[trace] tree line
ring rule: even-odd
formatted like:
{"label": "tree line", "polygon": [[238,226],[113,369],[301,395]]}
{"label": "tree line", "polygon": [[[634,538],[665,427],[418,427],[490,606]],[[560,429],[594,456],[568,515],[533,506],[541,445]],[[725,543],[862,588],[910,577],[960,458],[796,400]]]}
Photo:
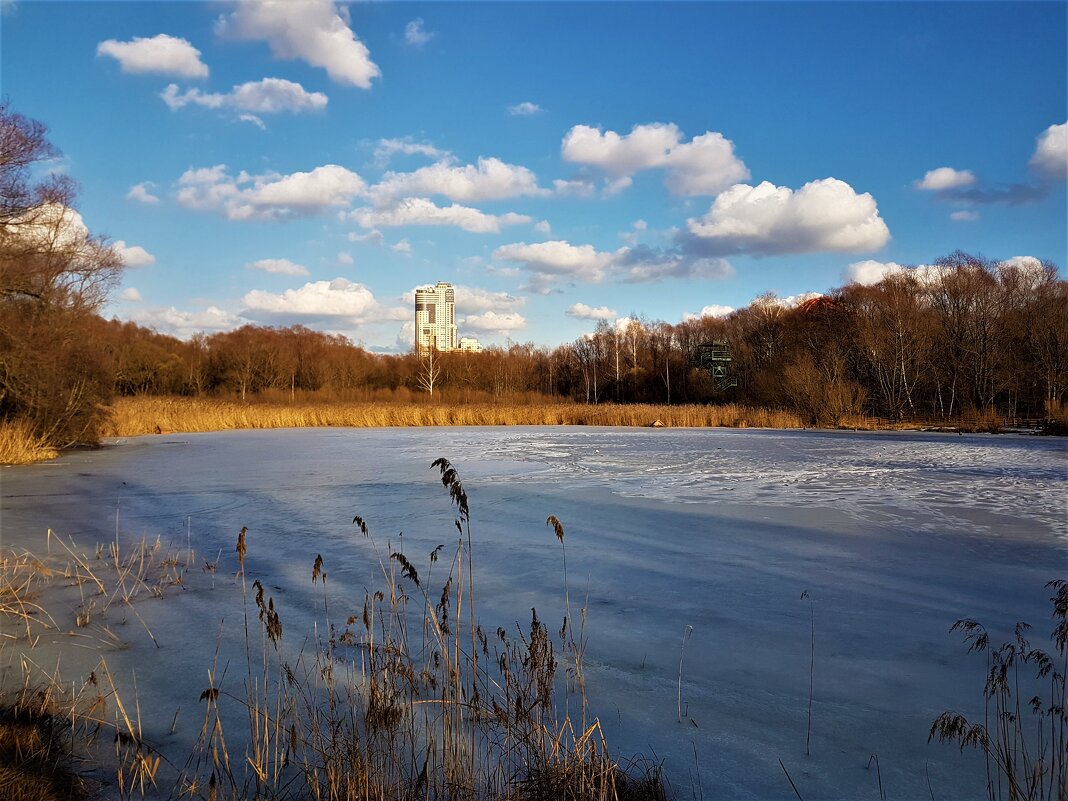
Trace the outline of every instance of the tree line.
{"label": "tree line", "polygon": [[[73,209],[74,185],[63,176],[36,178],[39,164],[55,155],[42,125],[0,106],[0,421],[28,420],[37,434],[56,445],[93,441],[113,395],[224,396],[273,400],[318,399],[465,402],[693,403],[732,402],[793,410],[813,423],[835,423],[852,414],[901,419],[946,419],[987,411],[1007,416],[1042,416],[1068,401],[1068,287],[1051,263],[997,262],[957,251],[927,267],[899,271],[870,286],[851,284],[792,307],[769,293],[725,317],[699,317],[674,324],[640,319],[599,323],[594,332],[555,348],[515,343],[477,353],[373,354],[342,337],[302,327],[247,326],[183,340],[128,322],[102,319],[99,311],[123,266],[107,239],[91,235]],[[707,361],[710,343],[725,344],[731,357],[725,379],[713,376]]]}
{"label": "tree line", "polygon": [[[250,326],[182,341],[130,323],[97,320],[95,335],[118,394],[237,395],[243,398],[270,393],[279,398],[308,392],[347,398],[371,397],[411,399],[432,395],[445,401],[512,400],[525,395],[587,403],[698,403],[731,401],[790,409],[815,422],[833,422],[844,415],[861,414],[897,419],[947,419],[990,410],[1006,416],[1039,416],[1065,401],[1068,390],[1068,285],[1051,265],[999,263],[956,252],[926,268],[889,275],[874,286],[851,284],[791,308],[770,293],[723,318],[705,317],[676,323],[630,319],[620,324],[600,323],[594,332],[555,348],[515,343],[477,353],[373,355],[342,337],[297,326],[281,328]],[[728,382],[716,382],[707,366],[708,345],[723,342],[729,350]]]}

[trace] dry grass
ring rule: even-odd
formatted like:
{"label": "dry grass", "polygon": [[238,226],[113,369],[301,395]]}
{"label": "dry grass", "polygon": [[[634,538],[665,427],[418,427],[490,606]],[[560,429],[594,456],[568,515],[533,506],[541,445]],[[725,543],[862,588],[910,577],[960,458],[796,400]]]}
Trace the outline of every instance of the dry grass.
{"label": "dry grass", "polygon": [[69,725],[66,719],[53,708],[47,693],[22,690],[9,698],[0,699],[0,797],[6,801],[79,801],[86,798],[86,785],[72,769],[68,750],[69,740],[65,735]]}
{"label": "dry grass", "polygon": [[733,404],[718,406],[696,405],[672,406],[650,405],[591,405],[566,403],[519,405],[481,404],[455,405],[348,403],[302,403],[287,405],[176,398],[122,398],[114,403],[112,419],[103,436],[136,436],[153,433],[196,432],[254,428],[470,426],[523,425],[575,425],[635,427],[652,426],[658,421],[665,427],[718,427],[802,428],[804,424],[798,416],[790,412],[741,406]]}
{"label": "dry grass", "polygon": [[58,454],[57,450],[48,445],[45,440],[34,433],[31,426],[26,421],[0,421],[0,464],[5,465],[27,464],[39,461],[55,458]]}

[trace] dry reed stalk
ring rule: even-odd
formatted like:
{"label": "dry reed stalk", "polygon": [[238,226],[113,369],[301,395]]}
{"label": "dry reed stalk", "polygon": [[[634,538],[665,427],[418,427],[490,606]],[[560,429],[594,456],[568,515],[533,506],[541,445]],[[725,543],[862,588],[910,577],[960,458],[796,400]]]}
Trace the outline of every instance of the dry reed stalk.
{"label": "dry reed stalk", "polygon": [[43,438],[35,433],[28,422],[19,420],[17,421],[0,421],[0,465],[21,465],[56,458],[59,452]]}
{"label": "dry reed stalk", "polygon": [[192,432],[253,428],[334,427],[492,426],[499,425],[581,425],[647,427],[658,419],[667,427],[746,427],[801,428],[804,424],[800,417],[790,412],[739,406],[734,404],[719,406],[692,405],[670,406],[639,404],[634,405],[558,403],[517,404],[495,403],[456,405],[354,403],[350,402],[266,403],[242,403],[233,401],[185,398],[120,398],[114,402],[112,417],[102,436],[137,436],[165,431]]}

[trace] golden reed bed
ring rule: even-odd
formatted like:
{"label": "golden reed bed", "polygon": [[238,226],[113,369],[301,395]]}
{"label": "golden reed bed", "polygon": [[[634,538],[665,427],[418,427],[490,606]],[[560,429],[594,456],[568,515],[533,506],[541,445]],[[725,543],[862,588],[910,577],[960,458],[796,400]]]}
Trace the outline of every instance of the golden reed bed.
{"label": "golden reed bed", "polygon": [[280,404],[244,403],[234,401],[179,398],[121,398],[114,403],[111,421],[102,436],[135,436],[154,433],[193,432],[257,428],[324,427],[377,427],[543,425],[652,426],[658,422],[665,427],[749,427],[800,428],[804,425],[800,417],[790,412],[746,407],[733,404],[718,406],[695,405],[675,406],[649,405],[592,405],[563,403],[522,405],[470,404],[466,405],[393,404],[343,402]]}

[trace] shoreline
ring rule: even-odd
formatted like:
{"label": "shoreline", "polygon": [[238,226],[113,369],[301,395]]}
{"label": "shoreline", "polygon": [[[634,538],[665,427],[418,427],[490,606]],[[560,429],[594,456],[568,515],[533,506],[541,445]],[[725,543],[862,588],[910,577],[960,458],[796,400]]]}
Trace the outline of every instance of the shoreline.
{"label": "shoreline", "polygon": [[[98,433],[100,440],[125,437],[265,429],[308,428],[368,428],[540,426],[594,426],[624,428],[734,428],[745,429],[947,433],[1003,433],[1064,435],[1068,429],[1057,421],[1033,419],[1009,420],[992,413],[949,420],[896,421],[858,415],[848,415],[811,425],[794,412],[735,404],[709,405],[539,403],[507,404],[384,403],[371,401],[306,401],[278,402],[259,399],[247,401],[173,397],[119,398],[109,408],[109,419]],[[0,465],[32,464],[51,460],[80,447],[50,448],[33,436],[23,424],[0,425]]]}

